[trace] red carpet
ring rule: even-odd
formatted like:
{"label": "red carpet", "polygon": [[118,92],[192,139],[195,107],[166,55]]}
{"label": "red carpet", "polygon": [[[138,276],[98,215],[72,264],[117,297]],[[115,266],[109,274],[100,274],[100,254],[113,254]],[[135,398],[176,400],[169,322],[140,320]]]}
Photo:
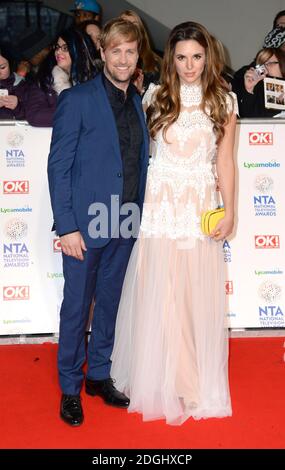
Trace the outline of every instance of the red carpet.
{"label": "red carpet", "polygon": [[57,381],[56,360],[57,346],[49,343],[41,345],[16,345],[0,347],[1,405],[1,415],[0,424],[1,434],[0,447],[9,449],[22,448],[89,448],[97,449],[120,448],[243,448],[285,448],[285,387],[284,338],[274,338],[234,339],[230,340],[230,381],[233,410],[233,418],[195,421],[191,419],[179,427],[168,426],[162,421],[144,423],[139,415],[106,406],[99,397],[93,398],[82,394],[85,417],[85,423],[80,428],[70,428],[58,418],[60,392]]}

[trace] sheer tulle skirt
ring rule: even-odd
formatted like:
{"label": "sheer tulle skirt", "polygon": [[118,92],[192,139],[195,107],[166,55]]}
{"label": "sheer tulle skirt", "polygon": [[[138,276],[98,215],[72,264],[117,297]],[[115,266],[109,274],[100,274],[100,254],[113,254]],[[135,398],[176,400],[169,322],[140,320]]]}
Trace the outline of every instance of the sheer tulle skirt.
{"label": "sheer tulle skirt", "polygon": [[142,413],[144,421],[165,418],[168,424],[181,424],[191,416],[196,419],[214,417],[223,417],[231,415],[231,406],[228,382],[228,342],[225,315],[224,265],[221,242],[208,239],[173,240],[166,237],[154,238],[144,238],[141,233],[132,253],[125,280],[117,319],[115,344],[112,359],[111,375],[116,381],[116,387],[130,397],[129,411]]}
{"label": "sheer tulle skirt", "polygon": [[[222,243],[202,236],[200,229],[200,218],[203,211],[213,209],[217,206],[214,172],[214,163],[217,151],[213,123],[199,106],[202,98],[201,91],[196,85],[186,90],[187,104],[183,103],[179,119],[168,128],[165,140],[161,129],[151,144],[151,160],[148,173],[146,195],[140,236],[133,249],[123,288],[117,321],[111,375],[116,381],[116,386],[130,397],[129,411],[142,413],[144,420],[164,419],[171,424],[180,424],[191,416],[196,419],[214,417],[223,417],[231,415],[231,406],[228,382],[228,341],[225,320],[225,264],[223,260]],[[153,90],[148,96],[150,102]]]}

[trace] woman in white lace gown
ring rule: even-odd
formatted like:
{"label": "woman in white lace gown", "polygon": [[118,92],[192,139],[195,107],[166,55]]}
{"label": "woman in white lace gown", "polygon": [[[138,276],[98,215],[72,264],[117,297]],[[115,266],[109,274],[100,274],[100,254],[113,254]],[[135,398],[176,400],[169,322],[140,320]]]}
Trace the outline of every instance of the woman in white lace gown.
{"label": "woman in white lace gown", "polygon": [[[188,22],[177,26],[171,33],[165,52],[161,85],[150,87],[144,99],[152,141],[150,162],[140,234],[132,253],[125,280],[117,320],[111,375],[116,381],[116,387],[130,397],[129,411],[142,413],[144,421],[164,418],[169,424],[180,424],[192,415],[194,419],[231,416],[231,404],[228,382],[228,343],[225,316],[225,282],[222,240],[231,233],[233,226],[234,182],[233,148],[236,115],[234,101],[224,88],[220,78],[221,64],[217,61],[211,38],[205,28],[197,23]],[[226,214],[210,237],[203,236],[200,226],[201,212],[217,207],[215,172],[216,167]]]}

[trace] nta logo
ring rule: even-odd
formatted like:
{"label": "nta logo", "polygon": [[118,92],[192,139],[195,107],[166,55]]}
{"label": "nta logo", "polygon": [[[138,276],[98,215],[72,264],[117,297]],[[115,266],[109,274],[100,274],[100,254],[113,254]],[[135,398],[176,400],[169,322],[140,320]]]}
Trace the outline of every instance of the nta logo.
{"label": "nta logo", "polygon": [[282,290],[280,286],[276,283],[271,281],[272,280],[266,280],[259,286],[258,293],[260,297],[268,303],[272,304],[276,302],[276,301],[281,295]]}
{"label": "nta logo", "polygon": [[272,177],[262,174],[264,175],[258,175],[255,179],[255,187],[257,191],[261,194],[267,194],[272,191],[274,184]]}
{"label": "nta logo", "polygon": [[280,244],[279,235],[256,235],[255,238],[255,248],[260,249],[278,249],[280,248]]}
{"label": "nta logo", "polygon": [[18,180],[16,181],[4,181],[3,184],[3,193],[6,194],[29,194],[29,181],[25,180],[22,181]]}
{"label": "nta logo", "polygon": [[249,132],[249,144],[252,145],[273,145],[273,132]]}
{"label": "nta logo", "polygon": [[7,140],[8,144],[12,147],[17,148],[23,144],[24,139],[23,135],[16,131],[11,131],[7,137]]}
{"label": "nta logo", "polygon": [[4,301],[15,300],[29,300],[30,289],[29,286],[7,286],[3,287],[3,299]]}
{"label": "nta logo", "polygon": [[28,225],[27,224],[23,219],[19,218],[14,218],[9,220],[8,221],[4,230],[5,234],[9,239],[13,241],[17,241],[27,236],[28,229]]}

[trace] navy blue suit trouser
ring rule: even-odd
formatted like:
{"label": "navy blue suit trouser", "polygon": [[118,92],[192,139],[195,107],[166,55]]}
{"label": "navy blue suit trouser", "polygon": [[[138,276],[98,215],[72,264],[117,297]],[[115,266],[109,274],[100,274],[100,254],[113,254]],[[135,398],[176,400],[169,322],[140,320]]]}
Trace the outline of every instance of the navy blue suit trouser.
{"label": "navy blue suit trouser", "polygon": [[65,280],[64,291],[64,297],[60,313],[60,327],[58,357],[58,364],[60,385],[63,393],[75,395],[80,393],[84,376],[82,367],[86,359],[85,333],[89,317],[90,305],[95,295],[95,305],[91,328],[91,334],[87,349],[87,377],[94,380],[102,380],[110,377],[111,362],[110,358],[113,349],[116,318],[126,269],[134,242],[134,238],[126,239],[121,238],[114,238],[105,246],[101,248],[88,248],[84,255],[84,262],[63,254],[63,271]]}

